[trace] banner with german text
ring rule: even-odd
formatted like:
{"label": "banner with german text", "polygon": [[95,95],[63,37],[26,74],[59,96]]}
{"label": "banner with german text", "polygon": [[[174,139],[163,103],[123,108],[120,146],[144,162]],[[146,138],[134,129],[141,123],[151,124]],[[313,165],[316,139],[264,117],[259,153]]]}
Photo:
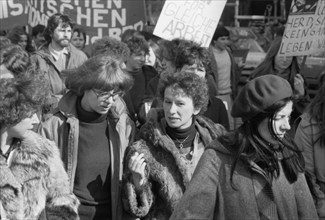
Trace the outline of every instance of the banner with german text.
{"label": "banner with german text", "polygon": [[[1,12],[1,21],[1,29],[6,29],[11,28],[16,25],[29,25],[29,28],[39,24],[47,25],[47,21],[49,17],[56,13],[61,13],[69,15],[74,23],[81,26],[87,33],[87,45],[104,36],[108,36],[120,38],[120,36],[125,30],[130,29],[143,30],[145,22],[145,4],[144,0],[0,0],[1,6],[0,10]],[[19,13],[25,16],[24,18],[18,17]],[[4,10],[3,6],[7,6],[8,10]]]}
{"label": "banner with german text", "polygon": [[286,25],[279,52],[279,55],[288,56],[297,56],[315,54],[319,53],[324,52],[325,48],[325,0],[317,0],[295,1],[293,0],[292,3]]}
{"label": "banner with german text", "polygon": [[200,44],[204,47],[208,47],[212,39],[215,30],[218,24],[219,20],[221,16],[227,0],[194,0],[166,0],[154,30],[154,34],[165,39],[170,40],[175,38],[179,38],[188,40],[192,40]]}
{"label": "banner with german text", "polygon": [[26,3],[26,0],[0,0],[0,30],[7,30],[19,25],[23,26],[27,25],[27,8],[25,7]]}

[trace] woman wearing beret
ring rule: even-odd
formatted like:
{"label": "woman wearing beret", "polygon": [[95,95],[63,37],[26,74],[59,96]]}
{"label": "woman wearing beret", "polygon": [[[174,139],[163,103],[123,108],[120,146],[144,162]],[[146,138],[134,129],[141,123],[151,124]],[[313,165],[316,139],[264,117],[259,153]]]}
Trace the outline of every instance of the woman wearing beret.
{"label": "woman wearing beret", "polygon": [[287,80],[290,84],[293,91],[294,102],[295,102],[292,114],[291,115],[291,125],[295,120],[295,119],[301,115],[306,107],[309,103],[310,99],[306,83],[304,77],[300,73],[300,66],[299,57],[295,56],[283,56],[279,54],[280,47],[281,45],[282,37],[278,36],[274,40],[270,46],[265,58],[261,64],[250,74],[250,79],[258,77],[264,75],[268,75],[270,74],[279,76]]}
{"label": "woman wearing beret", "polygon": [[20,77],[0,79],[0,142],[1,146],[0,155],[0,219],[7,220],[39,220],[43,219],[54,220],[60,220],[67,219],[71,220],[78,219],[78,209],[79,201],[69,188],[69,180],[60,157],[60,153],[57,146],[52,142],[32,131],[34,125],[40,123],[35,113],[44,100],[48,89],[44,80],[39,80],[36,71],[28,68],[26,72],[20,72]]}
{"label": "woman wearing beret", "polygon": [[221,125],[213,123],[211,120],[200,115],[206,107],[208,100],[208,88],[205,80],[197,75],[192,73],[170,73],[162,76],[158,92],[163,101],[163,109],[152,109],[149,113],[147,122],[141,127],[140,134],[140,140],[134,143],[127,149],[124,162],[124,175],[123,180],[124,194],[123,199],[125,209],[135,217],[146,219],[157,219],[161,220],[168,219],[188,186],[197,163],[207,145],[222,134],[225,129]]}
{"label": "woman wearing beret", "polygon": [[175,209],[171,219],[223,219],[227,220],[250,219],[318,219],[317,213],[303,173],[304,163],[302,154],[286,132],[290,129],[289,121],[293,106],[292,98],[293,92],[288,81],[280,77],[272,75],[266,75],[254,79],[244,86],[235,100],[231,115],[243,118],[243,124],[237,129],[221,137],[208,146],[197,166],[189,187]]}

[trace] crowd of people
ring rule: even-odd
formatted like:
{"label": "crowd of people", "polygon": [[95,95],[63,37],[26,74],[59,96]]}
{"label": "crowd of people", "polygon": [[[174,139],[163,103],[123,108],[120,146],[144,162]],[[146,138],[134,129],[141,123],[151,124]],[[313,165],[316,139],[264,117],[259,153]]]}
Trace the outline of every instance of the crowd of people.
{"label": "crowd of people", "polygon": [[126,30],[119,39],[106,36],[92,43],[89,50],[85,50],[86,32],[66,15],[57,13],[51,16],[46,26],[35,25],[30,36],[23,27],[16,26],[0,39],[0,113],[0,219],[79,219],[83,220],[132,219],[273,219],[325,219],[325,80],[323,80],[316,96],[310,100],[305,79],[300,73],[300,57],[278,56],[281,36],[274,39],[264,61],[253,71],[248,82],[240,89],[238,83],[244,63],[234,60],[230,46],[229,31],[223,26],[216,27],[210,47],[205,48],[193,41],[181,39],[165,40],[145,31]]}

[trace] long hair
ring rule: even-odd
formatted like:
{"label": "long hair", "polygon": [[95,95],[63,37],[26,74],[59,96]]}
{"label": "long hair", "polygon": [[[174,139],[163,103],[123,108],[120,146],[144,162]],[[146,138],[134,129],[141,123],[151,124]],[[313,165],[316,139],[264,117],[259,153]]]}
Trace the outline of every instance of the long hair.
{"label": "long hair", "polygon": [[321,146],[325,147],[325,97],[325,82],[323,82],[321,86],[309,105],[306,110],[307,112],[310,116],[311,120],[314,120],[317,124],[319,128],[318,138],[314,142],[320,141],[321,145]]}
{"label": "long hair", "polygon": [[74,92],[78,95],[83,95],[86,90],[96,89],[103,91],[110,91],[115,90],[126,92],[132,87],[133,83],[133,78],[127,73],[122,70],[120,66],[120,62],[113,58],[104,54],[100,54],[90,58],[86,61],[80,66],[76,68],[62,71],[63,77],[67,77],[65,83],[67,88]]}
{"label": "long hair", "polygon": [[[275,63],[274,65],[275,56],[277,55],[281,45],[282,40],[282,36],[277,36],[273,41],[264,59],[256,68],[250,75],[250,79],[256,78],[256,77],[272,73],[272,72],[275,73]],[[289,68],[293,69],[296,72],[300,72],[300,68],[296,57],[293,57],[292,63],[291,64]],[[292,80],[294,79],[288,79],[291,85],[293,83]]]}
{"label": "long hair", "polygon": [[[283,139],[279,139],[274,133],[273,124],[276,113],[282,109],[292,98],[288,98],[283,100],[279,101],[260,113],[250,120],[245,121],[238,129],[233,131],[226,135],[219,138],[220,142],[234,154],[234,160],[231,169],[231,182],[234,188],[233,175],[237,164],[240,159],[242,159],[247,162],[252,161],[254,162],[262,168],[270,179],[277,178],[280,174],[279,159],[277,155],[278,152],[282,153],[283,157],[281,161],[284,173],[289,182],[292,183],[297,180],[299,172],[303,172],[304,168],[304,162],[302,154],[288,133]],[[279,148],[275,148],[259,134],[258,125],[268,117],[268,129],[272,136],[278,140]]]}

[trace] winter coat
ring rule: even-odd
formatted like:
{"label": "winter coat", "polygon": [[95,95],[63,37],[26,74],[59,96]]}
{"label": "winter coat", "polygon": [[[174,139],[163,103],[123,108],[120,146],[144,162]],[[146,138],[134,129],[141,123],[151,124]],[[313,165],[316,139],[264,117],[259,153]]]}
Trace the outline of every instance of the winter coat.
{"label": "winter coat", "polygon": [[[51,100],[48,101],[49,109],[50,110],[56,107],[57,104],[61,97],[65,94],[67,90],[64,83],[64,79],[62,77],[61,73],[55,64],[54,59],[49,50],[48,45],[44,45],[40,50],[32,54],[31,57],[32,62],[37,63],[40,69],[45,76],[48,80],[50,87],[52,95]],[[83,52],[76,48],[71,44],[66,48],[68,52],[68,55],[66,61],[66,69],[71,69],[76,68],[83,64],[88,58]]]}
{"label": "winter coat", "polygon": [[[152,109],[151,114],[148,120],[142,127],[140,131],[140,140],[134,143],[127,149],[124,162],[123,187],[123,204],[125,209],[135,217],[146,219],[159,219],[161,220],[168,219],[174,210],[176,205],[182,196],[189,183],[192,174],[186,163],[194,163],[200,159],[198,157],[190,162],[186,162],[181,158],[182,156],[172,140],[167,134],[165,129],[166,127],[163,110]],[[223,133],[225,129],[220,125],[214,123],[206,117],[197,116],[194,123],[200,138],[204,146],[208,145],[211,141],[215,139]],[[132,174],[128,166],[130,158],[136,152],[143,153],[146,163],[146,182],[141,192],[136,192],[135,187],[132,181]],[[193,158],[196,157],[194,152]]]}
{"label": "winter coat", "polygon": [[71,192],[69,188],[69,183],[67,174],[64,169],[57,146],[52,142],[31,131],[25,140],[17,143],[16,147],[10,154],[7,161],[1,155],[0,166],[0,202],[2,210],[0,211],[1,219],[19,220],[56,219],[79,219],[77,212],[79,203],[78,199]]}
{"label": "winter coat", "polygon": [[302,151],[303,149],[303,154],[305,161],[305,166],[307,178],[310,182],[311,191],[314,197],[319,217],[325,218],[325,146],[321,145],[319,140],[315,141],[318,139],[319,127],[316,121],[310,118],[309,114],[305,113],[301,117],[300,116],[301,120],[296,131],[295,136],[295,141]]}
{"label": "winter coat", "polygon": [[[280,176],[271,182],[266,189],[265,187],[267,183],[264,172],[258,165],[251,161],[246,161],[239,159],[233,174],[233,186],[230,181],[231,175],[231,168],[234,158],[229,151],[216,140],[208,147],[202,156],[198,164],[189,187],[180,201],[173,214],[171,219],[201,219],[236,220],[241,219],[245,220],[258,219],[272,219],[267,216],[260,216],[259,207],[261,206],[266,209],[267,202],[262,203],[261,199],[275,203],[276,209],[267,210],[278,214],[278,219],[293,220],[297,220],[304,219],[309,220],[318,219],[316,210],[303,173],[300,173],[296,182],[290,184],[284,175],[281,165]],[[270,195],[272,190],[273,197]],[[258,203],[256,201],[260,198]]]}
{"label": "winter coat", "polygon": [[[76,108],[77,96],[72,92],[68,92],[60,101],[58,106],[55,110],[53,116],[41,124],[39,131],[42,135],[56,142],[59,147],[64,164],[68,174],[68,176],[71,181],[70,190],[73,191],[75,176],[77,166],[79,131],[79,122]],[[122,210],[120,202],[120,180],[122,180],[122,163],[125,150],[128,145],[133,142],[134,134],[134,124],[128,116],[125,104],[121,99],[117,99],[108,114],[108,129],[110,145],[111,177],[111,211],[113,220],[122,218]]]}

